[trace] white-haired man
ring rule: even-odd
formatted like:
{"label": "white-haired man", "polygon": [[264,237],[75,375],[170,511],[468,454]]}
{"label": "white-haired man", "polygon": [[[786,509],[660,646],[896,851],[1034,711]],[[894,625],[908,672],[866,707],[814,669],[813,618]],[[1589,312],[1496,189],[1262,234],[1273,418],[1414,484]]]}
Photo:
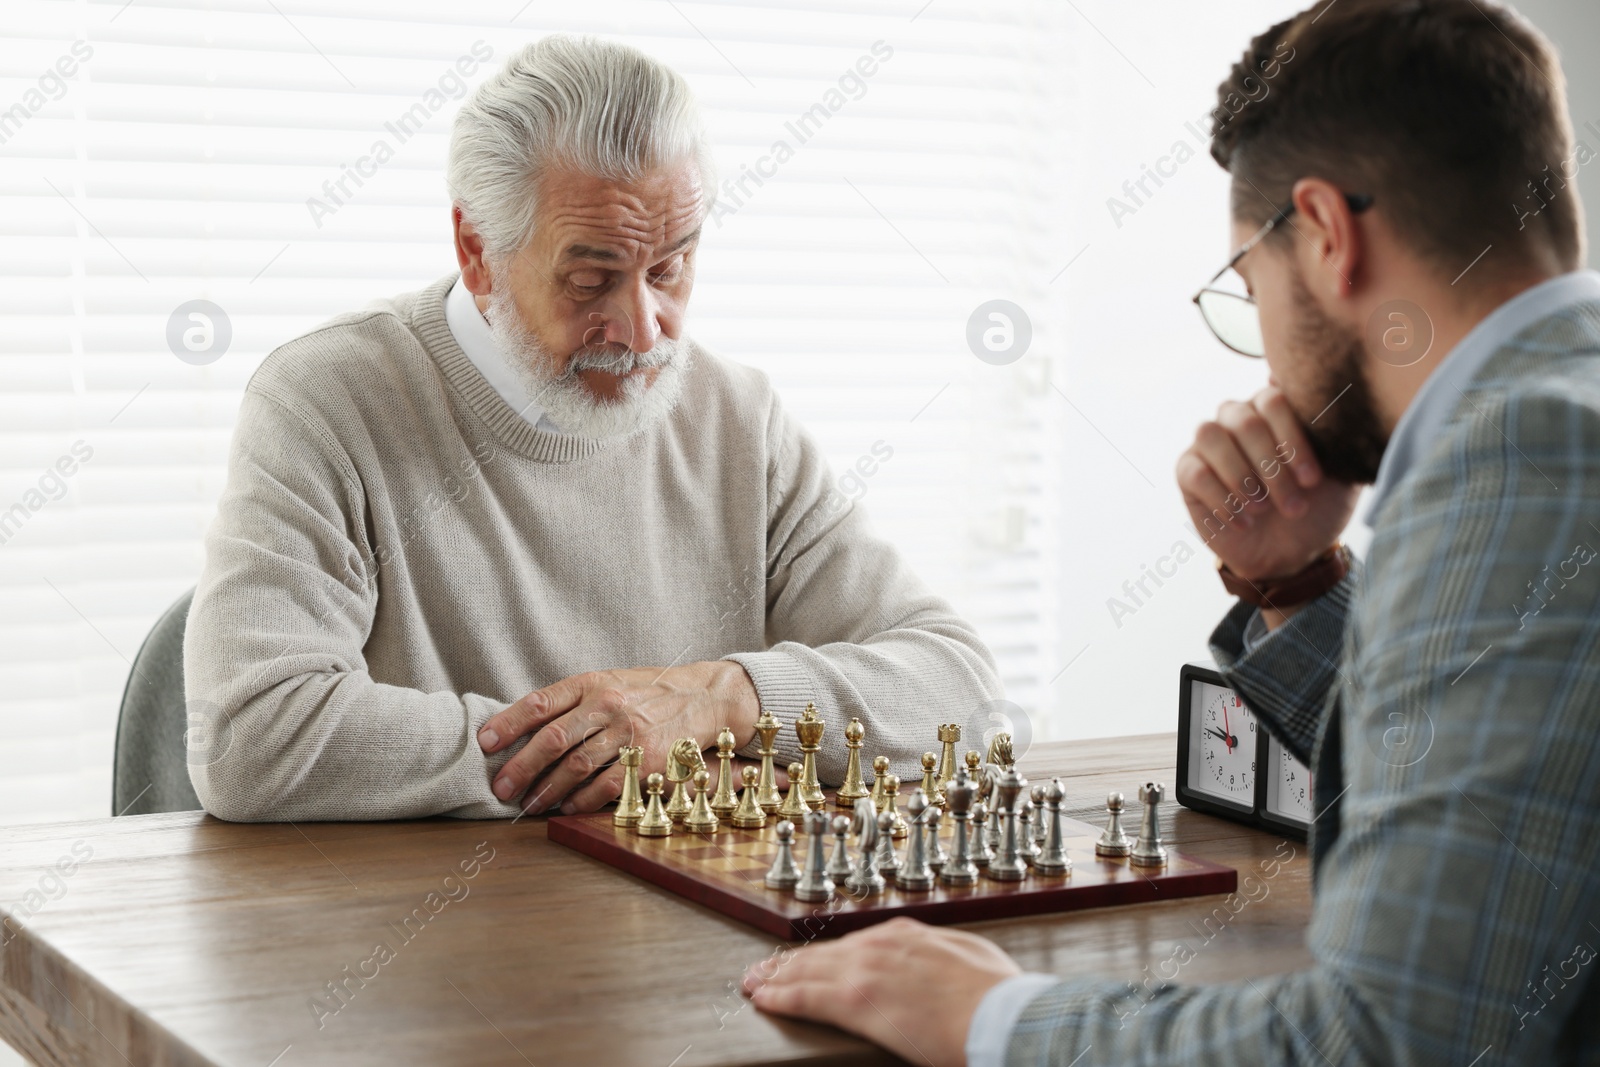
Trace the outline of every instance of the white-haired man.
{"label": "white-haired man", "polygon": [[[191,778],[206,809],[231,820],[380,818],[597,809],[620,792],[619,746],[643,746],[643,771],[660,770],[680,736],[709,748],[725,725],[748,756],[762,711],[788,722],[814,701],[837,739],[851,715],[864,718],[874,750],[914,760],[941,711],[966,712],[999,693],[992,658],[971,627],[926,589],[835,489],[816,443],[783,411],[765,376],[701,350],[683,332],[700,230],[714,185],[698,110],[681,76],[634,49],[595,40],[552,36],[524,49],[474,92],[455,120],[448,164],[459,275],[335,320],[273,352],[249,382],[235,433],[229,476],[188,623],[184,665],[191,712],[215,721],[190,737]],[[824,746],[822,778],[843,776],[843,745]],[[799,755],[794,736],[780,736],[780,759]]]}

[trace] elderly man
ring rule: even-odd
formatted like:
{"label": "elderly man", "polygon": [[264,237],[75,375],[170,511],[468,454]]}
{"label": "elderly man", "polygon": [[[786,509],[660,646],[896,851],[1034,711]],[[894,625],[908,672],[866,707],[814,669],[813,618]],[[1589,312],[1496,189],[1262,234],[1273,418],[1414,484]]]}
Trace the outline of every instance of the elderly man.
{"label": "elderly man", "polygon": [[[633,49],[599,41],[552,37],[525,48],[474,93],[455,120],[448,164],[459,275],[339,318],[272,352],[250,381],[238,417],[228,477],[187,628],[185,668],[190,711],[210,728],[191,733],[191,778],[206,809],[231,820],[353,819],[595,810],[620,792],[619,746],[643,746],[643,771],[661,770],[676,738],[711,746],[725,725],[748,756],[761,712],[792,722],[813,701],[841,744],[825,745],[818,767],[824,780],[843,777],[843,725],[861,716],[875,750],[909,762],[928,744],[941,709],[966,712],[999,693],[992,658],[971,627],[932,595],[835,488],[816,442],[784,411],[764,374],[714,357],[684,333],[702,222],[714,184],[697,109],[681,76]],[[785,730],[779,759],[798,758],[797,740]]]}
{"label": "elderly man", "polygon": [[[1178,461],[1178,481],[1192,517],[1224,563],[1224,584],[1241,598],[1210,638],[1215,660],[1274,735],[1314,767],[1313,900],[1307,969],[1203,988],[1025,974],[996,946],[972,934],[892,922],[751,970],[746,984],[761,1009],[836,1022],[930,1066],[1133,1065],[1517,1067],[1600,1063],[1600,744],[1600,576],[1592,565],[1600,539],[1600,275],[1583,269],[1582,209],[1567,181],[1529,197],[1530,179],[1588,156],[1575,148],[1553,47],[1521,18],[1484,0],[1326,0],[1259,36],[1220,88],[1212,155],[1233,174],[1233,258],[1250,296],[1209,287],[1197,298],[1217,338],[1241,353],[1265,357],[1272,381],[1252,400],[1227,403]],[[1356,565],[1338,544],[1362,483],[1374,484],[1369,554]],[[1276,62],[1270,95],[1259,89]]]}

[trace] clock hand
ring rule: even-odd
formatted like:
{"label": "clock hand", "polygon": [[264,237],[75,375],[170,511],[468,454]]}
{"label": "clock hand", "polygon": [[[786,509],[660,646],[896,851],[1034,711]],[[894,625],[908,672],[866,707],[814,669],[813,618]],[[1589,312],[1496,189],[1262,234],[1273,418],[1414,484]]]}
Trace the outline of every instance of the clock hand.
{"label": "clock hand", "polygon": [[1230,756],[1234,746],[1234,741],[1231,732],[1231,727],[1228,720],[1228,709],[1226,700],[1224,700],[1224,709],[1225,725],[1224,729],[1227,731],[1228,735],[1224,740],[1227,746]]}
{"label": "clock hand", "polygon": [[1229,748],[1230,754],[1233,746],[1237,744],[1237,738],[1231,737],[1229,735],[1211,728],[1206,728],[1204,732],[1212,735],[1222,740]]}

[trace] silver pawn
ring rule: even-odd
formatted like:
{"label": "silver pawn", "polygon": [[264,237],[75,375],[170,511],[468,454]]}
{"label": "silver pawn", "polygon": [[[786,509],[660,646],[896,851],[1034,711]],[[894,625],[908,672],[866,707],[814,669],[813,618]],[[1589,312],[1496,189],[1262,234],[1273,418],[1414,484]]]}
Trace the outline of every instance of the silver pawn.
{"label": "silver pawn", "polygon": [[1113,791],[1107,795],[1106,806],[1108,820],[1106,828],[1096,843],[1095,851],[1098,856],[1116,857],[1127,856],[1131,850],[1132,843],[1124,831],[1121,820],[1124,809],[1124,797],[1121,792]]}
{"label": "silver pawn", "polygon": [[[846,891],[856,896],[865,896],[884,891],[886,882],[876,865],[876,845],[880,830],[880,822],[871,797],[857,800],[854,818],[854,825],[860,850],[859,858],[845,884]],[[892,824],[892,817],[887,817],[882,832],[887,833]]]}
{"label": "silver pawn", "polygon": [[[895,820],[890,814],[888,829],[880,834],[877,843],[876,868],[887,878],[892,878],[901,866],[901,859],[896,849],[892,831]],[[889,815],[888,811],[880,814]]]}
{"label": "silver pawn", "polygon": [[1071,860],[1066,851],[1063,833],[1061,803],[1065,796],[1065,790],[1059,778],[1053,778],[1047,790],[1043,791],[1045,810],[1041,823],[1045,831],[1044,839],[1034,862],[1035,869],[1040,873],[1058,875],[1069,873],[1071,869]]}
{"label": "silver pawn", "polygon": [[949,857],[940,872],[940,880],[944,885],[959,886],[973,885],[978,879],[978,870],[973,860],[974,838],[971,826],[971,811],[977,790],[963,765],[957,771],[953,779],[946,787],[946,798],[954,824],[952,845]]}
{"label": "silver pawn", "polygon": [[985,873],[991,879],[1001,881],[1021,881],[1026,877],[1028,869],[1021,852],[1021,840],[1018,833],[1019,797],[1027,783],[1014,767],[1008,767],[998,778],[994,791],[998,805],[996,812],[1002,823],[1001,844],[999,852],[991,860]]}
{"label": "silver pawn", "polygon": [[973,807],[972,816],[972,859],[975,866],[986,869],[993,855],[989,840],[988,827],[990,815],[988,802],[979,800]]}
{"label": "silver pawn", "polygon": [[803,824],[807,834],[807,858],[800,878],[795,887],[795,895],[799,900],[809,902],[824,902],[831,899],[835,886],[826,869],[824,836],[827,832],[829,823],[827,815],[820,811],[811,811],[804,817]]}
{"label": "silver pawn", "polygon": [[827,867],[827,873],[836,885],[843,886],[851,875],[852,867],[848,849],[847,838],[851,825],[850,817],[841,814],[835,816],[832,821],[832,831],[834,838],[833,852]]}
{"label": "silver pawn", "polygon": [[1031,867],[1035,862],[1038,851],[1033,832],[1034,821],[1042,821],[1042,811],[1037,811],[1035,804],[1030,800],[1020,800],[1018,815],[1018,852],[1024,863]]}
{"label": "silver pawn", "polygon": [[[940,831],[944,808],[935,804],[930,806],[925,817],[927,829],[927,852],[929,866],[936,872],[942,869],[948,860],[948,854],[940,839]],[[948,784],[946,790],[946,800],[948,803]]]}
{"label": "silver pawn", "polygon": [[794,889],[800,879],[800,873],[795,863],[792,850],[792,843],[795,831],[794,824],[788,820],[781,820],[776,827],[778,851],[773,863],[765,877],[765,883],[768,888],[776,890]]}
{"label": "silver pawn", "polygon": [[1139,796],[1144,806],[1140,834],[1130,854],[1130,863],[1139,866],[1161,866],[1167,863],[1167,852],[1162,841],[1159,820],[1159,806],[1164,798],[1164,784],[1151,782],[1140,787]]}
{"label": "silver pawn", "polygon": [[1030,792],[1030,798],[1032,802],[1034,814],[1033,829],[1033,852],[1036,857],[1044,844],[1047,830],[1046,822],[1044,815],[1046,808],[1046,787],[1043,783],[1032,785]]}
{"label": "silver pawn", "polygon": [[926,891],[933,888],[934,874],[928,863],[926,842],[928,837],[923,830],[924,819],[930,809],[925,792],[919,785],[913,792],[907,808],[912,830],[909,838],[905,862],[895,871],[894,882],[899,889],[913,891]]}

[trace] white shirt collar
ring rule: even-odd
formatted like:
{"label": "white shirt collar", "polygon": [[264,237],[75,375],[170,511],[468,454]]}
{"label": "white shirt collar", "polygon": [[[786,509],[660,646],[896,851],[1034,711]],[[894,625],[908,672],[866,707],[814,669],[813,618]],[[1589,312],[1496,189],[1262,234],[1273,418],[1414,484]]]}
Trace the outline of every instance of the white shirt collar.
{"label": "white shirt collar", "polygon": [[1528,289],[1500,305],[1470,330],[1429,376],[1401,416],[1385,450],[1371,497],[1362,519],[1370,527],[1375,526],[1376,517],[1404,477],[1421,458],[1456,409],[1464,389],[1498,350],[1529,326],[1574,303],[1600,299],[1600,271],[1580,270],[1554,277]]}
{"label": "white shirt collar", "polygon": [[550,432],[561,432],[534,401],[522,379],[509,364],[495,341],[492,331],[476,304],[474,297],[459,276],[448,293],[445,303],[445,313],[447,324],[458,346],[504,401],[538,429]]}

